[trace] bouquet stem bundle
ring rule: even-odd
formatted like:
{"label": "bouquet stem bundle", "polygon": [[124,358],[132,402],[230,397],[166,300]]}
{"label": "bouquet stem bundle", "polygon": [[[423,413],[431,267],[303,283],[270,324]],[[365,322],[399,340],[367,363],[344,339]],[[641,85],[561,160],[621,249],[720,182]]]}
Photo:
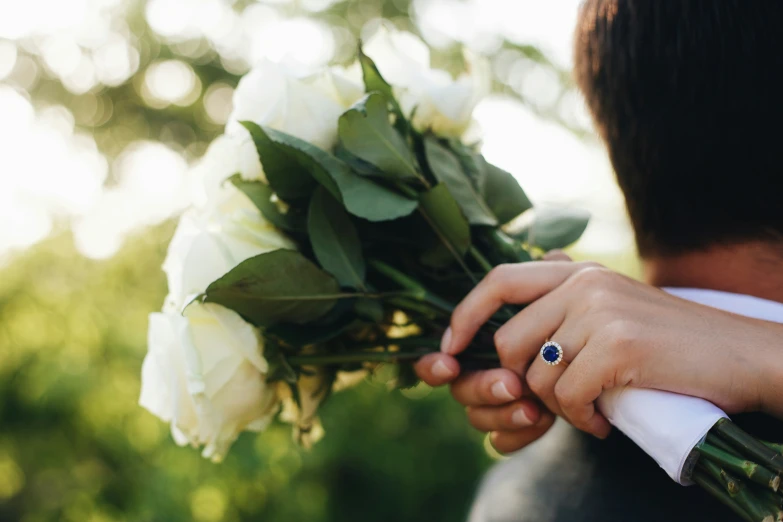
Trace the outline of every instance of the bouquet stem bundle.
{"label": "bouquet stem bundle", "polygon": [[721,419],[710,431],[705,440],[695,448],[701,454],[692,477],[694,481],[730,508],[742,518],[750,522],[773,522],[783,520],[783,493],[780,489],[781,480],[780,476],[783,471],[783,455],[780,444],[762,443],[744,431],[727,419]]}

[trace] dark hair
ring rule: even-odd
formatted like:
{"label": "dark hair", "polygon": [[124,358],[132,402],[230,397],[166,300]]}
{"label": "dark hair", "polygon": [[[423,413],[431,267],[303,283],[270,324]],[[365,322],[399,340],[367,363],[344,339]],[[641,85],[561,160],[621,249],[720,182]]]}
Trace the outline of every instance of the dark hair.
{"label": "dark hair", "polygon": [[783,183],[779,183],[783,169],[783,4],[777,0],[585,0],[575,33],[575,76],[607,148],[636,233],[638,249],[643,256],[675,254],[707,248],[717,243],[783,239]]}

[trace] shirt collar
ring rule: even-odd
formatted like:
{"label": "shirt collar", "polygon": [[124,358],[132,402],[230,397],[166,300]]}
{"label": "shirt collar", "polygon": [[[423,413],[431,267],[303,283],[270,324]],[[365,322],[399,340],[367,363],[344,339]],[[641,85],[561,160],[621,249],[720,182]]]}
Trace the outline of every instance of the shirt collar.
{"label": "shirt collar", "polygon": [[773,322],[783,323],[783,303],[778,302],[743,294],[739,294],[715,290],[692,288],[662,288],[667,292],[681,298],[740,315]]}

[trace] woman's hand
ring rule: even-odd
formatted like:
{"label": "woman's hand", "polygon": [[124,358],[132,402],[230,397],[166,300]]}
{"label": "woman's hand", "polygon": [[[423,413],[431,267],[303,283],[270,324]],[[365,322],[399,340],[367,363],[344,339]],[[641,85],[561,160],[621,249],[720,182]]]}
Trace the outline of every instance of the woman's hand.
{"label": "woman's hand", "polygon": [[504,453],[517,450],[536,440],[546,433],[553,424],[556,416],[543,407],[526,386],[520,376],[510,370],[502,368],[467,373],[461,376],[459,365],[455,358],[444,353],[429,354],[419,360],[415,367],[420,378],[432,386],[438,386],[450,383],[453,397],[466,407],[466,412],[469,422],[478,430],[491,433],[491,444],[499,451]]}
{"label": "woman's hand", "polygon": [[[550,418],[546,410],[538,410],[526,393],[533,392],[551,412],[562,416],[577,427],[602,438],[607,435],[611,427],[593,404],[603,390],[626,385],[664,390],[706,398],[729,412],[763,409],[781,415],[781,326],[742,317],[683,300],[653,287],[639,283],[594,264],[547,261],[497,267],[458,305],[443,341],[443,353],[424,357],[416,367],[422,379],[436,385],[453,379],[460,370],[452,356],[464,350],[480,327],[504,304],[530,304],[495,333],[495,342],[503,368],[459,377],[451,387],[456,398],[470,407],[469,416],[476,427],[497,431],[493,441],[499,450],[510,451],[528,443],[533,433],[545,431]],[[537,353],[548,338],[561,344],[565,363],[548,367]],[[509,429],[521,425],[508,423],[517,408],[529,414],[530,426],[521,430]],[[509,392],[505,401],[500,400],[500,384]]]}

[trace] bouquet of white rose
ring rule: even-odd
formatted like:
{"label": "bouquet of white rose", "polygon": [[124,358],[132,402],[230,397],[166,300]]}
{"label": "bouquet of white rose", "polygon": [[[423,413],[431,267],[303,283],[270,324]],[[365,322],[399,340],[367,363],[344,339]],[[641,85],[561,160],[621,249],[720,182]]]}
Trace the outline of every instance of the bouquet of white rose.
{"label": "bouquet of white rose", "polygon": [[[453,308],[494,265],[529,261],[546,250],[571,244],[584,229],[588,217],[576,211],[538,211],[526,225],[511,230],[507,224],[533,207],[513,176],[486,161],[476,144],[465,142],[474,107],[487,90],[482,60],[470,61],[471,73],[455,79],[443,71],[430,70],[427,47],[412,35],[382,29],[361,49],[354,69],[332,69],[306,76],[272,63],[262,63],[242,79],[235,93],[234,112],[225,134],[215,141],[197,169],[206,189],[194,206],[183,215],[163,267],[168,277],[169,294],[162,312],[150,316],[149,352],[143,366],[141,405],[170,423],[175,441],[204,447],[203,456],[219,461],[242,430],[261,431],[277,413],[295,426],[295,437],[307,446],[319,436],[318,407],[333,390],[350,384],[381,363],[396,363],[399,386],[415,385],[412,362],[437,349]],[[603,412],[681,483],[698,482],[751,521],[780,514],[783,499],[777,491],[783,458],[779,447],[761,444],[722,419],[725,415],[705,401],[647,390],[619,389],[598,400]],[[461,357],[463,369],[498,365],[492,339],[495,330],[515,312],[509,308],[496,313]],[[363,79],[363,85],[350,79],[352,71]]]}

